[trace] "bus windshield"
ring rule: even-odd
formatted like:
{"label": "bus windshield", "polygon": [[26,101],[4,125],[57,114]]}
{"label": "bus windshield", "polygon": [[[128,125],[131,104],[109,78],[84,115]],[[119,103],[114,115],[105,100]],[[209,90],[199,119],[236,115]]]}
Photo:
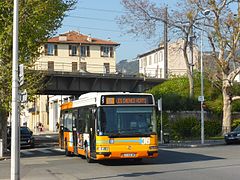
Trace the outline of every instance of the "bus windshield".
{"label": "bus windshield", "polygon": [[114,106],[116,107],[100,107],[99,113],[98,130],[100,135],[106,135],[111,137],[132,136],[149,136],[154,133],[155,135],[156,129],[155,116],[153,107],[138,107],[134,106],[124,107],[118,107]]}

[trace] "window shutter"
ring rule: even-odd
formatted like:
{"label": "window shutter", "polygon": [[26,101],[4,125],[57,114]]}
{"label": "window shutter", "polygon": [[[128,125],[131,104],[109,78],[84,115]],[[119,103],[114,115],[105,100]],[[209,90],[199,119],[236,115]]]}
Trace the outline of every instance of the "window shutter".
{"label": "window shutter", "polygon": [[110,57],[114,58],[113,57],[114,55],[113,48],[113,47],[110,47]]}
{"label": "window shutter", "polygon": [[72,46],[73,45],[69,45],[69,56],[73,55],[72,54],[72,50],[71,52]]}
{"label": "window shutter", "polygon": [[103,46],[101,46],[100,55],[101,56],[103,56]]}
{"label": "window shutter", "polygon": [[54,45],[54,55],[57,56],[58,54],[58,46],[56,45]]}
{"label": "window shutter", "polygon": [[45,55],[48,55],[48,44],[45,44],[44,47],[44,51]]}
{"label": "window shutter", "polygon": [[87,57],[90,57],[90,48],[91,47],[87,46]]}

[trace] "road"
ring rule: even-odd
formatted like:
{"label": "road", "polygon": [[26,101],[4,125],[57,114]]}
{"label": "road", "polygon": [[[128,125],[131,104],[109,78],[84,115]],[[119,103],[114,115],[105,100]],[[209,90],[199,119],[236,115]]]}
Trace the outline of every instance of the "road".
{"label": "road", "polygon": [[[159,150],[159,157],[156,159],[146,159],[139,163],[128,161],[104,161],[90,164],[86,162],[86,160],[76,156],[70,157],[66,157],[63,151],[54,145],[46,147],[46,146],[41,145],[33,149],[21,149],[21,179],[26,180],[40,180],[44,179],[51,180],[65,179],[70,180],[91,180],[89,179],[108,180],[134,179],[143,180],[157,179],[166,180],[201,180],[205,179],[210,180],[238,180],[240,175],[240,159],[239,155],[240,149],[240,145],[226,145],[195,148],[164,148]],[[0,179],[10,179],[10,160],[0,161]]]}

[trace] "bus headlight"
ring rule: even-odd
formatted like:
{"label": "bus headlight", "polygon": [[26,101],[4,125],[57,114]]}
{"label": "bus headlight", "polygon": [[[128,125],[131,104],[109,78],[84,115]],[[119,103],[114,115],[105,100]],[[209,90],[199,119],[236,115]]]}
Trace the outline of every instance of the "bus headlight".
{"label": "bus headlight", "polygon": [[97,151],[109,151],[109,147],[97,147]]}

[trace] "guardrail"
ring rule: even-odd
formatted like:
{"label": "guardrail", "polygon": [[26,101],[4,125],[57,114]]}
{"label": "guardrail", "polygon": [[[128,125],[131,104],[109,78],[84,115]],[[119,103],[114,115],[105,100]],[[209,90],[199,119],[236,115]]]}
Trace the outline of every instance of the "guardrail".
{"label": "guardrail", "polygon": [[[138,68],[138,71],[134,73],[129,71],[127,72],[125,68],[120,69],[122,70],[117,70],[115,65],[103,66],[105,65],[87,63],[83,66],[81,63],[77,62],[74,63],[70,62],[69,63],[65,62],[55,62],[51,64],[49,62],[45,61],[37,61],[33,67],[33,70],[47,71],[48,73],[52,73],[56,72],[56,73],[60,72],[65,74],[69,73],[74,74],[79,74],[79,73],[83,75],[88,74],[86,75],[97,74],[103,76],[109,75],[108,76],[114,75],[113,76],[119,75],[117,76],[132,77],[136,77],[157,78],[165,78],[165,76],[163,70],[159,68],[147,67],[149,68],[143,67],[145,68]],[[172,69],[167,71],[169,76],[174,75],[181,75],[186,74],[186,70],[182,69]]]}

